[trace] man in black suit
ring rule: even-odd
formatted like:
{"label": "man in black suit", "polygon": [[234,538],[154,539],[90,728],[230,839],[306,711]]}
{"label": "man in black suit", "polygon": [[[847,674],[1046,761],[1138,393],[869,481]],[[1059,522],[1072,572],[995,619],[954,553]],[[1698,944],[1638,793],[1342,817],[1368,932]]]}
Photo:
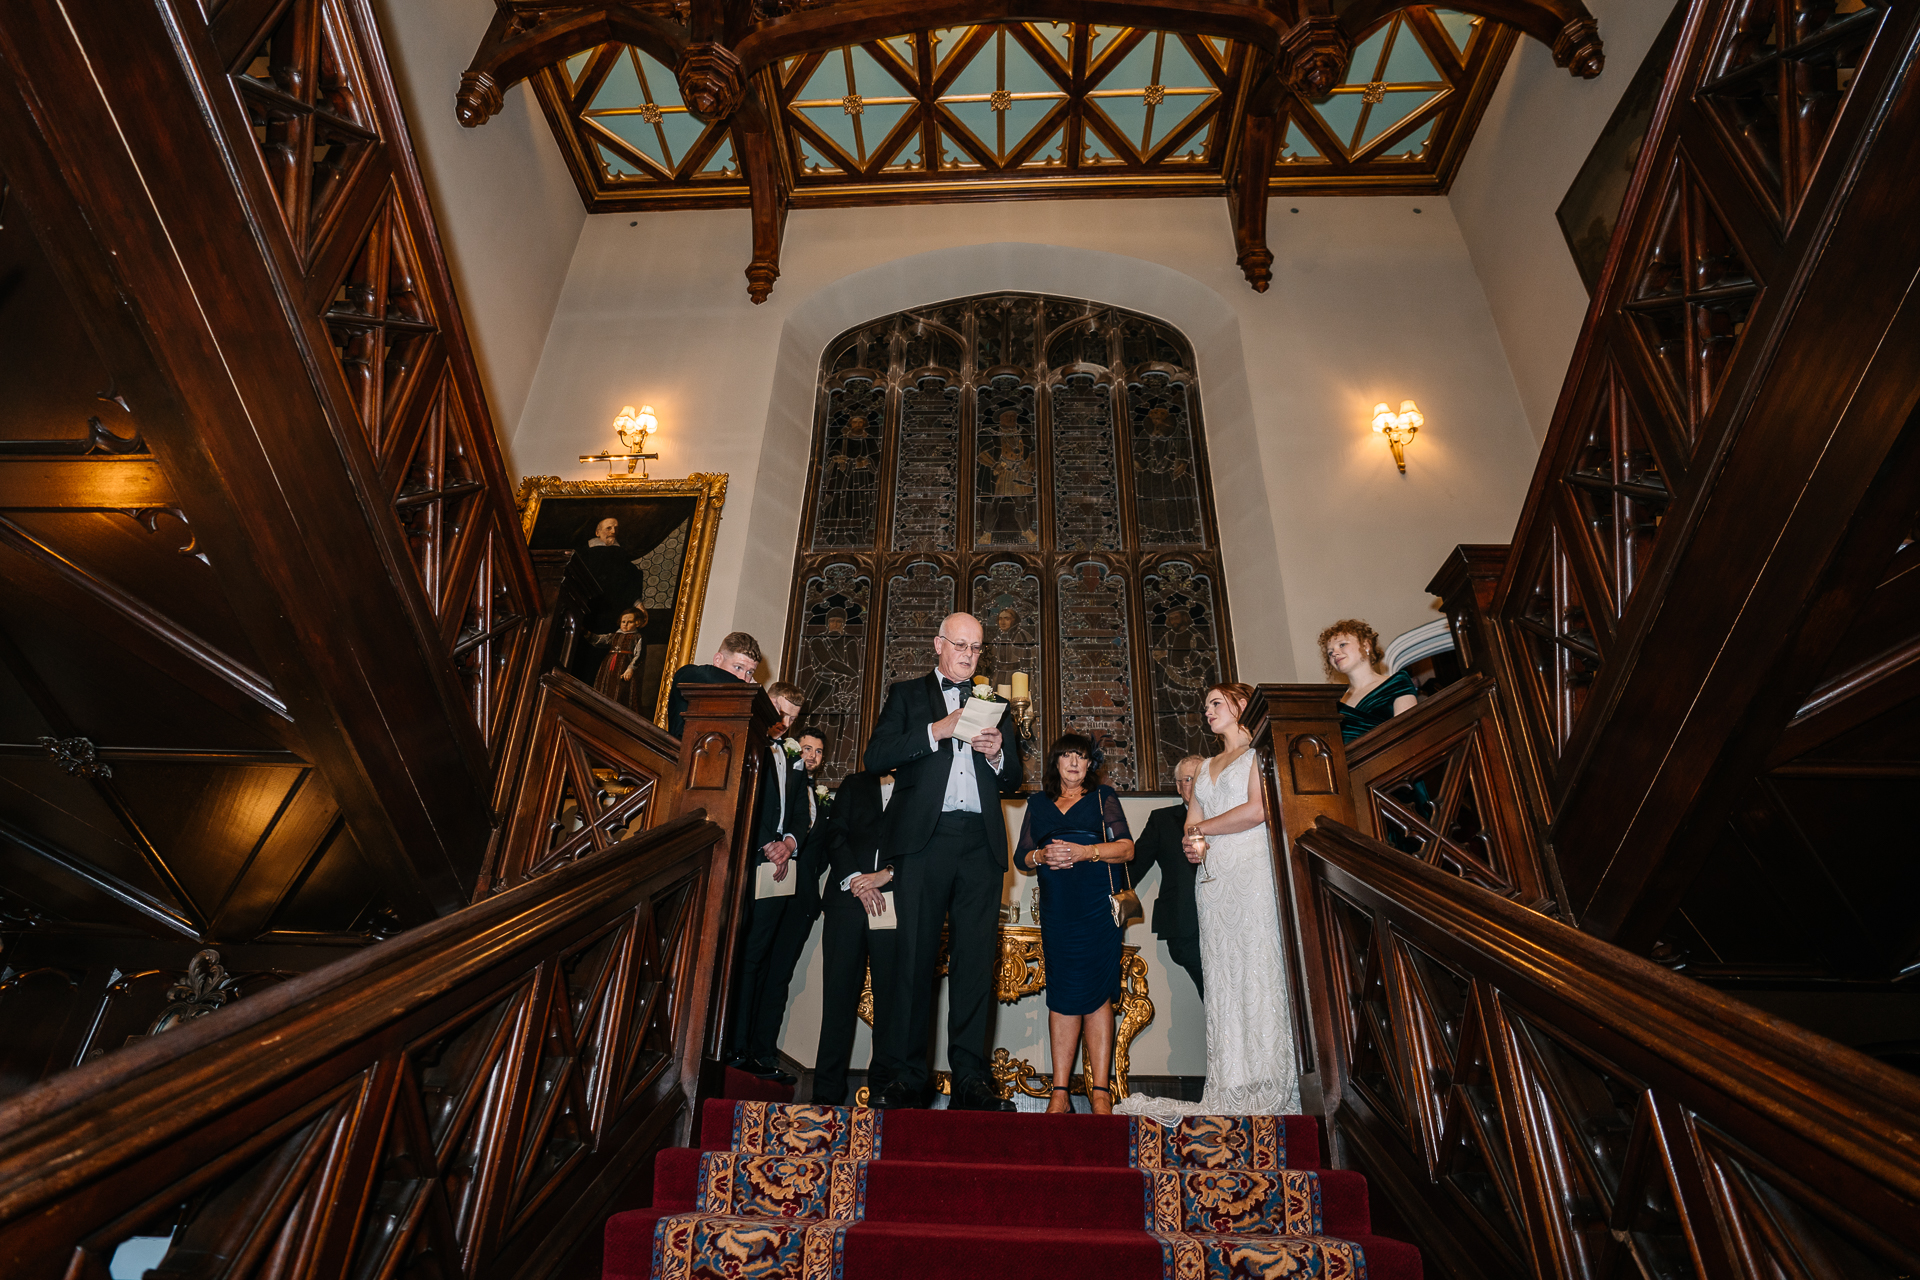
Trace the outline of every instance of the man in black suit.
{"label": "man in black suit", "polygon": [[[822,910],[821,880],[831,858],[829,832],[820,812],[814,778],[824,759],[826,744],[824,730],[809,726],[791,733],[790,740],[798,744],[799,754],[788,761],[791,805],[797,805],[808,826],[793,855],[793,873],[798,879],[793,896],[789,899],[773,941],[765,982],[767,997],[760,1002],[753,1043],[772,1051],[789,1001],[794,975],[807,941]],[[796,686],[782,684],[774,687],[792,690],[795,699],[801,695]]]}
{"label": "man in black suit", "polygon": [[971,614],[955,613],[942,622],[935,643],[936,669],[928,675],[892,684],[863,757],[868,772],[895,775],[897,791],[885,814],[884,860],[895,869],[898,927],[895,993],[900,1016],[876,1043],[875,1068],[891,1081],[875,1103],[881,1107],[925,1105],[930,1098],[926,1047],[934,998],[934,969],[943,922],[949,929],[949,1045],[954,1109],[1011,1110],[993,1088],[987,1057],[998,955],[998,915],[1009,844],[1000,799],[1017,791],[1023,773],[1017,731],[1005,702],[998,723],[965,743],[954,737],[983,644],[983,628]]}
{"label": "man in black suit", "polygon": [[677,670],[672,677],[668,709],[668,732],[676,738],[682,736],[688,704],[682,689],[683,684],[747,682],[752,680],[762,659],[761,651],[756,640],[747,632],[733,632],[723,638],[709,664],[687,664]]}
{"label": "man in black suit", "polygon": [[[845,1105],[858,1005],[870,966],[872,976],[875,1059],[882,1030],[893,1017],[897,929],[869,928],[869,917],[882,917],[886,909],[884,895],[895,874],[880,854],[885,811],[894,792],[894,779],[858,771],[847,776],[835,794],[828,817],[821,827],[832,856],[824,895],[823,958],[824,981],[820,1037],[816,1053],[812,1102],[821,1105]],[[876,1067],[869,1070],[870,1099],[880,1097],[887,1082]]]}
{"label": "man in black suit", "polygon": [[1157,865],[1162,871],[1162,880],[1153,911],[1152,931],[1165,942],[1172,959],[1188,972],[1204,1001],[1204,984],[1194,892],[1196,866],[1188,859],[1182,845],[1187,811],[1192,799],[1195,778],[1204,761],[1199,755],[1189,755],[1176,763],[1175,780],[1180,803],[1154,810],[1135,846],[1136,885]]}
{"label": "man in black suit", "polygon": [[[786,982],[774,980],[772,958],[775,942],[797,898],[797,894],[751,898],[744,951],[737,988],[738,1000],[734,1013],[733,1054],[727,1065],[784,1084],[792,1084],[795,1078],[778,1067],[775,1042],[785,1005]],[[793,685],[778,681],[766,691],[781,719],[771,728],[767,760],[762,765],[750,872],[757,889],[761,864],[772,864],[777,882],[800,874],[793,857],[810,830],[810,788],[796,758],[790,759],[781,741],[787,728],[801,711],[801,692]]]}

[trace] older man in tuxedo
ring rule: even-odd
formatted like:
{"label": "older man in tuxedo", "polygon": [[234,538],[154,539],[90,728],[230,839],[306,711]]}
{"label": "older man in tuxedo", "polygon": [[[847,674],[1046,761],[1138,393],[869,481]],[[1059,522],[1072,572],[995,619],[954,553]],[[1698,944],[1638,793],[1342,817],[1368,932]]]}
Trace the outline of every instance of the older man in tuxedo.
{"label": "older man in tuxedo", "polygon": [[943,923],[949,932],[949,1055],[954,1109],[1011,1110],[994,1089],[987,1057],[998,954],[998,919],[1004,874],[1008,865],[1008,838],[1000,800],[1018,790],[1022,773],[1020,746],[1010,707],[1003,703],[998,723],[964,743],[954,737],[983,645],[983,626],[970,614],[956,613],[943,620],[934,643],[936,666],[928,675],[892,684],[863,757],[865,769],[874,775],[895,774],[897,788],[886,811],[882,842],[884,861],[893,868],[898,925],[894,1019],[876,1043],[874,1071],[890,1081],[875,1103],[880,1107],[923,1106],[930,1100],[926,1046],[934,1000],[934,971]]}

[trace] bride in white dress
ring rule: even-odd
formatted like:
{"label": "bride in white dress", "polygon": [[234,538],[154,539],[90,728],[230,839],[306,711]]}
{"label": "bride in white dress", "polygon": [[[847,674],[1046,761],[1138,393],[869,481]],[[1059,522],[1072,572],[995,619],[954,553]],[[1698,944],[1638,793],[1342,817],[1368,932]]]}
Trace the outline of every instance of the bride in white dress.
{"label": "bride in white dress", "polygon": [[1281,926],[1264,797],[1249,733],[1238,721],[1252,690],[1245,685],[1216,685],[1206,693],[1205,712],[1209,728],[1224,740],[1224,752],[1208,760],[1197,774],[1185,826],[1188,857],[1202,863],[1195,887],[1203,972],[1206,978],[1207,1074],[1203,1098],[1197,1103],[1134,1094],[1115,1105],[1114,1112],[1171,1120],[1186,1115],[1299,1114],[1301,1109],[1298,1068],[1280,931]]}

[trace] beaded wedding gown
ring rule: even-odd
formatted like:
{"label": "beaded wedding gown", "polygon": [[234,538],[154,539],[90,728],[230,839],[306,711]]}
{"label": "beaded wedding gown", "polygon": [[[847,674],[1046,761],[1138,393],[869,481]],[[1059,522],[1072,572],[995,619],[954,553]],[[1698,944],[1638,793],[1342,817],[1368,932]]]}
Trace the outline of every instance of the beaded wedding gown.
{"label": "beaded wedding gown", "polygon": [[[1197,878],[1195,886],[1202,964],[1206,987],[1207,1075],[1203,1098],[1197,1103],[1135,1094],[1115,1105],[1115,1112],[1171,1120],[1187,1115],[1300,1114],[1299,1079],[1268,830],[1263,823],[1244,832],[1210,837],[1205,869],[1214,879]],[[1256,752],[1248,748],[1212,781],[1210,760],[1195,778],[1194,795],[1204,817],[1213,817],[1245,801]]]}

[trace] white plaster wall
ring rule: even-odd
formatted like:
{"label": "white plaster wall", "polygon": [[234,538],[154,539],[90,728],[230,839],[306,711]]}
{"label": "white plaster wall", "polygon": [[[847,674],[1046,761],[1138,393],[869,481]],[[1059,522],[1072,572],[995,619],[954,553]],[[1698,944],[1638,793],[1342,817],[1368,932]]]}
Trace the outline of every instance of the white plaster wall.
{"label": "white plaster wall", "polygon": [[545,119],[525,83],[508,90],[502,112],[478,129],[463,129],[453,111],[460,78],[495,11],[491,0],[375,0],[375,9],[497,431],[513,468],[510,443],[535,373],[586,212]]}
{"label": "white plaster wall", "polygon": [[[1600,78],[1585,82],[1554,66],[1548,46],[1524,37],[1492,98],[1449,196],[1485,293],[1530,427],[1537,439],[1544,439],[1590,301],[1554,213],[1671,10],[1670,0],[1586,0],[1600,24],[1607,62]],[[1506,542],[1511,529],[1492,540]]]}
{"label": "white plaster wall", "polygon": [[[610,442],[610,422],[623,404],[651,402],[661,419],[659,475],[722,470],[732,477],[698,646],[703,655],[728,629],[749,629],[771,653],[781,649],[812,426],[813,387],[823,346],[845,328],[906,307],[1001,288],[1082,296],[1146,312],[1180,325],[1196,348],[1240,673],[1250,681],[1318,679],[1314,637],[1328,620],[1360,615],[1391,636],[1433,617],[1423,586],[1453,544],[1506,538],[1531,474],[1535,448],[1482,291],[1447,200],[1320,198],[1277,203],[1272,213],[1275,285],[1255,295],[1236,268],[1222,200],[1066,201],[795,212],[786,230],[781,277],[768,304],[755,308],[744,295],[750,224],[744,210],[588,218],[512,448],[523,474],[593,475],[575,459]],[[1401,477],[1368,422],[1372,404],[1416,398],[1429,420]]]}

